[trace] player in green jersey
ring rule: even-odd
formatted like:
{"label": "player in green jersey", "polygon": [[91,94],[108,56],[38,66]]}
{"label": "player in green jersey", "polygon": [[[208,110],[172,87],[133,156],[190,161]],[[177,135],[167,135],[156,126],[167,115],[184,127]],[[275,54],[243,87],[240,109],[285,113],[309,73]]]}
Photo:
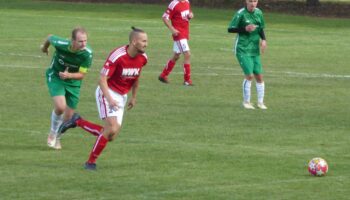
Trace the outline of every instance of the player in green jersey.
{"label": "player in green jersey", "polygon": [[48,146],[57,149],[61,149],[60,138],[56,138],[58,129],[61,123],[70,119],[74,113],[74,111],[77,107],[79,100],[81,82],[91,65],[92,61],[92,50],[87,44],[87,33],[84,28],[79,27],[72,30],[71,40],[64,39],[54,35],[49,35],[41,46],[41,52],[48,54],[50,44],[55,48],[51,63],[46,72],[46,79],[49,91],[54,103],[54,109],[51,115],[51,127],[48,139]]}
{"label": "player in green jersey", "polygon": [[255,77],[257,90],[258,102],[257,106],[261,109],[267,109],[264,103],[265,86],[262,73],[263,73],[261,61],[260,56],[260,49],[262,54],[267,46],[266,39],[264,31],[265,25],[262,11],[257,8],[258,0],[246,0],[246,6],[238,11],[234,16],[228,27],[228,32],[233,33],[238,33],[236,39],[234,48],[235,54],[245,75],[245,78],[242,85],[243,89],[243,104],[244,108],[249,109],[256,109],[250,101],[251,93],[251,84],[254,77]]}

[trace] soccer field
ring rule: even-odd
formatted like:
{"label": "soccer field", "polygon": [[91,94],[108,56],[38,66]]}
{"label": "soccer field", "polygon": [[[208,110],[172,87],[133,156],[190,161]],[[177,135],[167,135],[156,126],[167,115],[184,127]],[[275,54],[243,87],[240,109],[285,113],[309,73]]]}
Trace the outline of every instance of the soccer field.
{"label": "soccer field", "polygon": [[[164,26],[161,17],[167,5],[95,4],[77,4],[22,0],[0,0],[0,77],[2,81],[0,93],[0,200],[6,200],[117,199],[125,200],[148,199],[166,200],[179,199],[221,200],[234,199],[260,200],[283,199],[350,199],[350,140],[349,136],[350,124],[350,73],[348,53],[350,49],[350,20],[303,17],[269,13],[265,13],[268,48],[262,59],[265,71],[266,99],[267,110],[244,110],[241,105],[242,97],[241,87],[243,76],[240,68],[232,52],[234,34],[227,34],[227,26],[236,10],[222,10],[193,8],[195,17],[191,23],[191,45],[194,87],[184,87],[182,83],[183,69],[178,63],[170,77],[171,85],[160,84],[157,77],[171,54],[172,44],[169,31]],[[94,51],[93,66],[83,83],[78,111],[83,117],[99,123],[94,95],[101,67],[108,54],[113,48],[126,44],[131,25],[142,28],[149,34],[149,46],[147,51],[149,62],[141,77],[137,106],[124,114],[123,128],[119,137],[109,144],[98,160],[98,170],[94,172],[84,170],[83,166],[95,141],[94,137],[78,128],[70,130],[62,139],[63,150],[55,151],[46,146],[52,104],[45,81],[44,73],[50,62],[52,49],[48,57],[39,51],[39,46],[50,32],[68,38],[72,28],[78,25],[84,26],[89,31],[89,42]],[[312,157],[321,157],[327,160],[330,172],[324,177],[313,177],[308,174],[307,163]],[[256,102],[255,84],[253,84],[252,99]]]}

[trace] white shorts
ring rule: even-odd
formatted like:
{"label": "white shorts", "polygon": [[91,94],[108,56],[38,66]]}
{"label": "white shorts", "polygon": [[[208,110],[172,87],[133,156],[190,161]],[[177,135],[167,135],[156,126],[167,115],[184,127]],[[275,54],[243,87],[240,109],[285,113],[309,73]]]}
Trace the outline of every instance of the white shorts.
{"label": "white shorts", "polygon": [[108,102],[99,86],[97,87],[95,95],[96,95],[96,101],[100,119],[104,119],[108,117],[117,117],[117,124],[122,125],[123,116],[124,112],[124,108],[126,104],[127,100],[127,94],[123,95],[120,94],[110,89],[108,89],[110,94],[112,98],[118,102],[118,104],[119,108],[117,109],[110,107]]}
{"label": "white shorts", "polygon": [[183,53],[189,51],[190,51],[189,44],[188,45],[188,40],[186,39],[180,39],[182,40],[174,41],[173,50],[174,52],[180,54],[178,53]]}

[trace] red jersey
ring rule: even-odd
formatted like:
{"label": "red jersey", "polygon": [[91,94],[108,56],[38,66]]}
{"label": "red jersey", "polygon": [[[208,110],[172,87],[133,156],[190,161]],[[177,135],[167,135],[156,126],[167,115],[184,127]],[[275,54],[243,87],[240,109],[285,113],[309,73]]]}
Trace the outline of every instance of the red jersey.
{"label": "red jersey", "polygon": [[188,16],[191,11],[190,6],[190,2],[187,0],[183,1],[177,0],[173,0],[169,5],[167,9],[163,15],[163,18],[165,18],[171,21],[173,27],[179,31],[179,33],[177,36],[173,36],[174,41],[177,41],[183,39],[189,39],[189,20]]}
{"label": "red jersey", "polygon": [[147,56],[145,53],[139,54],[135,57],[130,57],[127,52],[129,46],[126,45],[121,47],[114,49],[109,55],[101,71],[101,75],[105,75],[105,76],[109,77],[107,81],[109,88],[118,93],[122,95],[127,94],[135,82],[139,77],[141,73],[142,68],[147,64]]}

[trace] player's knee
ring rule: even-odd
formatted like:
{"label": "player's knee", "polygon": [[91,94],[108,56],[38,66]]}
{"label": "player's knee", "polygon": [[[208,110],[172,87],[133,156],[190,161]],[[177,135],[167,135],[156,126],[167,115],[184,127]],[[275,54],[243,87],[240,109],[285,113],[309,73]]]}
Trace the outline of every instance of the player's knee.
{"label": "player's knee", "polygon": [[66,105],[56,105],[55,108],[55,113],[58,115],[60,115],[64,113],[66,107],[64,106]]}
{"label": "player's knee", "polygon": [[175,62],[179,59],[180,55],[181,54],[174,54],[173,58],[171,59]]}

